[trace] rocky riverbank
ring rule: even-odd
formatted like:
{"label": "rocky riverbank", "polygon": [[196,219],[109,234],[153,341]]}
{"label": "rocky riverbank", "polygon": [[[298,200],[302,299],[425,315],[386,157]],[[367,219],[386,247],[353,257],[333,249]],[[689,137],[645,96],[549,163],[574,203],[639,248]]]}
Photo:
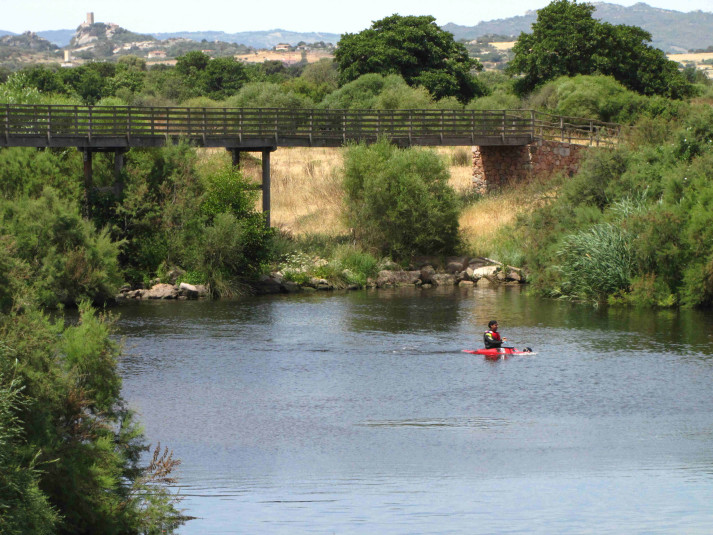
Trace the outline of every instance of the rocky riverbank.
{"label": "rocky riverbank", "polygon": [[[379,272],[377,277],[368,279],[366,285],[352,284],[344,284],[314,277],[299,283],[289,279],[282,272],[275,272],[261,277],[247,287],[257,295],[317,291],[331,291],[341,289],[353,290],[365,288],[389,288],[405,286],[428,288],[437,286],[444,287],[486,285],[493,286],[526,284],[526,275],[521,268],[504,265],[492,260],[483,258],[451,257],[443,261],[431,258],[415,259],[407,269],[401,269],[394,265]],[[163,283],[157,281],[149,288],[132,289],[128,287],[123,288],[117,297],[118,300],[182,300],[206,298],[210,296],[210,288],[205,285],[193,285],[185,283]]]}

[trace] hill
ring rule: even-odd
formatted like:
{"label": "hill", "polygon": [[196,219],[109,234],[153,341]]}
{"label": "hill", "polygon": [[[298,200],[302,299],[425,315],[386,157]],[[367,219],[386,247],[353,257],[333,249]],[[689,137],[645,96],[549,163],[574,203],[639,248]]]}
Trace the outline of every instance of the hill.
{"label": "hill", "polygon": [[255,31],[232,33],[228,33],[220,31],[192,31],[161,33],[152,33],[154,37],[161,40],[181,38],[200,42],[204,40],[211,42],[217,41],[240,44],[250,47],[259,49],[272,48],[279,43],[287,43],[294,46],[301,42],[308,43],[322,42],[336,44],[340,38],[340,34],[313,32],[306,33],[287,31],[280,28],[266,31]]}
{"label": "hill", "polygon": [[[693,49],[705,48],[713,44],[713,13],[697,11],[687,13],[652,7],[644,3],[638,3],[629,7],[603,2],[593,2],[596,8],[594,16],[605,22],[639,26],[652,34],[652,45],[669,53],[684,52]],[[536,11],[528,11],[525,15],[508,18],[481,22],[474,26],[466,26],[449,23],[442,28],[453,33],[456,39],[472,40],[491,34],[516,37],[522,32],[529,32],[532,24],[536,19],[537,15]]]}

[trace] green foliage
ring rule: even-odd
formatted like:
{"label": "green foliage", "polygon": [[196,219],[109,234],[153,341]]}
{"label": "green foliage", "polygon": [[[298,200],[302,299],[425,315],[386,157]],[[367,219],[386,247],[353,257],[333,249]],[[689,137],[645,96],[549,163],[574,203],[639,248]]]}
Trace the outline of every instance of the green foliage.
{"label": "green foliage", "polygon": [[76,180],[68,180],[68,177],[74,177],[81,176],[81,156],[78,151],[70,149],[55,149],[38,151],[34,149],[20,148],[7,148],[0,151],[0,197],[7,199],[12,199],[20,197],[38,197],[46,186],[50,186],[60,192],[60,196],[78,202],[82,197],[83,193],[80,182]]}
{"label": "green foliage", "polygon": [[628,289],[632,278],[634,261],[630,235],[620,227],[608,223],[593,226],[586,230],[568,235],[563,239],[562,248],[558,253],[561,259],[560,267],[563,277],[561,291],[562,295],[600,302],[605,301],[608,296],[620,290]]}
{"label": "green foliage", "polygon": [[400,150],[383,140],[372,146],[356,145],[349,148],[346,153],[344,186],[346,195],[348,224],[353,228],[357,240],[365,246],[405,260],[415,254],[450,254],[458,247],[458,203],[454,192],[448,184],[448,173],[444,163],[434,152],[413,149]]}
{"label": "green foliage", "polygon": [[579,75],[574,77],[561,77],[546,84],[538,89],[530,98],[531,106],[536,109],[543,109],[559,115],[597,119],[604,121],[625,123],[630,121],[644,109],[647,103],[646,98],[626,88],[610,76]]}
{"label": "green foliage", "polygon": [[528,93],[544,82],[563,76],[574,76],[580,74],[597,74],[610,75],[630,89],[645,95],[661,95],[671,98],[681,98],[692,94],[693,87],[678,70],[676,63],[668,60],[663,52],[647,44],[651,39],[650,34],[637,27],[605,23],[595,20],[592,15],[595,8],[592,4],[566,0],[553,0],[548,6],[539,10],[537,20],[532,26],[532,33],[521,33],[513,49],[514,57],[508,66],[509,73],[524,75],[516,83],[518,91],[523,94]]}
{"label": "green foliage", "polygon": [[12,236],[19,260],[31,266],[31,277],[40,303],[45,306],[56,306],[61,303],[71,304],[87,299],[99,303],[113,298],[121,282],[121,277],[117,259],[119,246],[111,240],[107,230],[97,231],[90,222],[83,220],[76,204],[61,199],[54,189],[47,187],[37,199],[23,198],[16,200],[4,200],[0,202],[0,235]]}
{"label": "green foliage", "polygon": [[205,192],[202,203],[202,212],[207,215],[210,222],[220,213],[230,213],[240,219],[253,213],[258,194],[257,190],[251,189],[252,185],[239,171],[231,166],[225,166],[207,175],[204,179]]}
{"label": "green foliage", "polygon": [[[120,378],[116,369],[119,348],[110,338],[111,324],[85,304],[80,307],[80,323],[73,327],[51,322],[46,316],[30,308],[23,313],[0,316],[0,393],[12,396],[5,405],[0,400],[0,412],[9,424],[22,430],[22,442],[17,435],[12,439],[12,448],[2,450],[16,468],[15,473],[0,472],[14,479],[11,493],[0,493],[0,503],[5,506],[10,499],[16,506],[9,516],[2,515],[0,525],[7,520],[12,533],[159,533],[161,529],[173,529],[184,521],[174,506],[174,498],[163,485],[171,477],[139,464],[141,454],[148,449],[130,411],[126,409],[120,395]],[[169,472],[177,463],[167,459],[162,466]],[[8,362],[17,362],[12,377],[8,375]],[[57,515],[61,516],[61,524],[56,526]],[[27,524],[13,526],[18,520]]]}
{"label": "green foliage", "polygon": [[549,295],[563,295],[600,302],[650,307],[693,306],[713,306],[713,154],[712,116],[708,108],[683,106],[676,113],[686,114],[680,124],[668,116],[658,119],[645,116],[638,122],[646,127],[640,138],[651,135],[653,141],[616,150],[593,151],[575,176],[552,183],[557,192],[549,202],[518,221],[516,239],[527,253],[527,266],[532,270],[535,289]]}
{"label": "green foliage", "polygon": [[21,421],[17,416],[25,409],[26,403],[22,398],[22,386],[16,376],[16,366],[13,359],[9,357],[7,349],[0,350],[0,532],[7,535],[19,535],[30,533],[42,535],[54,533],[58,522],[58,516],[39,487],[40,473],[36,467],[34,458],[27,459],[26,450]]}
{"label": "green foliage", "polygon": [[464,46],[454,41],[452,34],[441,30],[431,16],[405,16],[393,15],[372,23],[372,27],[357,34],[344,34],[335,53],[335,59],[339,66],[339,80],[342,85],[354,80],[365,74],[375,73],[384,75],[393,74],[401,75],[410,86],[423,86],[437,99],[453,96],[465,103],[476,96],[484,94],[484,90],[471,74],[471,70],[480,70],[483,66],[469,56]]}
{"label": "green foliage", "polygon": [[236,94],[225,101],[227,107],[275,108],[297,109],[304,108],[310,108],[315,105],[309,97],[291,90],[278,84],[267,82],[251,82],[242,87]]}

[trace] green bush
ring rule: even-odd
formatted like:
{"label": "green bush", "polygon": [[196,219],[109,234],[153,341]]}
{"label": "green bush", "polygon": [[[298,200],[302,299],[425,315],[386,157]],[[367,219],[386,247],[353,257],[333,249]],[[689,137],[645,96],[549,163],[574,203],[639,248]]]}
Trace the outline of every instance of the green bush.
{"label": "green bush", "polygon": [[558,254],[561,260],[560,268],[563,274],[561,291],[564,296],[600,302],[605,301],[610,294],[629,288],[634,270],[634,256],[631,244],[631,236],[619,226],[607,223],[593,226],[586,230],[566,236],[563,240],[562,247]]}
{"label": "green bush", "polygon": [[115,295],[122,280],[117,259],[119,244],[112,242],[107,230],[97,231],[90,222],[82,219],[76,204],[60,199],[56,191],[47,187],[38,199],[21,198],[16,201],[5,200],[0,203],[0,234],[12,236],[19,259],[27,263],[32,269],[31,277],[42,305],[52,307],[61,304],[75,304],[84,299],[99,303],[112,299]]}
{"label": "green bush", "polygon": [[[17,362],[13,377],[21,387],[22,404],[8,407],[22,431],[22,445],[17,466],[37,466],[34,473],[41,495],[31,482],[23,488],[24,496],[14,491],[14,502],[21,508],[12,510],[11,520],[19,514],[30,520],[17,533],[158,533],[175,528],[185,520],[175,508],[174,497],[163,484],[172,482],[170,473],[177,463],[169,457],[155,469],[140,465],[141,454],[148,448],[132,414],[120,396],[121,379],[116,369],[118,346],[112,341],[110,323],[83,304],[79,324],[71,326],[51,322],[46,316],[32,309],[20,314],[0,316],[0,362]],[[12,389],[10,378],[3,369],[0,375],[0,392]],[[4,506],[12,495],[1,492],[0,501]],[[55,513],[61,518],[61,524],[52,530]],[[0,527],[6,517],[3,511]]]}
{"label": "green bush", "polygon": [[223,102],[226,107],[269,108],[297,109],[314,107],[314,102],[307,96],[289,90],[285,90],[282,85],[266,82],[251,82],[243,86],[235,95],[228,98]]}
{"label": "green bush", "polygon": [[351,146],[346,152],[344,184],[347,208],[346,218],[358,241],[364,246],[401,259],[406,259],[415,254],[449,254],[455,251],[459,245],[458,230],[458,204],[455,193],[448,184],[448,171],[443,161],[432,151],[411,149],[401,150],[382,140],[375,145],[367,146],[363,144]]}
{"label": "green bush", "polygon": [[401,91],[401,94],[409,94],[407,85],[403,78],[397,75],[389,75],[385,76],[373,73],[363,75],[353,81],[348,83],[325,97],[320,106],[331,109],[376,109],[379,96],[385,92],[395,93]]}
{"label": "green bush", "polygon": [[611,76],[579,75],[574,77],[563,76],[547,83],[536,91],[530,98],[534,107],[542,109],[558,114],[572,117],[593,118],[609,122],[629,122],[645,106],[647,99],[626,88]]}

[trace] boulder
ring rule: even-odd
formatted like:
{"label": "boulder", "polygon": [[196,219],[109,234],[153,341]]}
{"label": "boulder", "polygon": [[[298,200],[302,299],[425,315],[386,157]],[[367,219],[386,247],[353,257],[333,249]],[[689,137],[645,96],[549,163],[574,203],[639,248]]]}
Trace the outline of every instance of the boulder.
{"label": "boulder", "polygon": [[458,284],[459,287],[472,287],[476,284],[471,280],[461,280]]}
{"label": "boulder", "polygon": [[453,274],[461,272],[468,267],[469,263],[469,258],[465,257],[448,257],[445,271]]}
{"label": "boulder", "polygon": [[256,293],[261,295],[270,294],[277,294],[282,292],[282,287],[280,283],[276,280],[270,276],[266,275],[262,275],[257,282],[252,285]]}
{"label": "boulder", "polygon": [[491,266],[486,266],[473,269],[473,277],[476,278],[490,277],[494,277],[499,268],[499,266],[493,265],[489,265]]}
{"label": "boulder", "polygon": [[441,286],[454,286],[456,283],[456,279],[455,275],[448,273],[438,273],[433,276],[432,281],[434,285]]}
{"label": "boulder", "polygon": [[427,266],[422,267],[420,271],[420,279],[423,283],[428,284],[432,284],[433,278],[436,273],[434,268],[430,265],[425,265]]}
{"label": "boulder", "polygon": [[144,299],[176,299],[179,294],[179,290],[175,286],[170,284],[161,283],[153,286],[148,290],[143,292],[142,297]]}
{"label": "boulder", "polygon": [[377,287],[399,286],[406,285],[415,285],[421,276],[421,271],[392,271],[384,270],[379,273],[376,282]]}
{"label": "boulder", "polygon": [[183,282],[178,286],[179,295],[188,299],[198,299],[198,291],[196,286]]}
{"label": "boulder", "polygon": [[287,293],[296,293],[301,291],[302,287],[296,282],[287,280],[283,280],[281,284],[283,291]]}

